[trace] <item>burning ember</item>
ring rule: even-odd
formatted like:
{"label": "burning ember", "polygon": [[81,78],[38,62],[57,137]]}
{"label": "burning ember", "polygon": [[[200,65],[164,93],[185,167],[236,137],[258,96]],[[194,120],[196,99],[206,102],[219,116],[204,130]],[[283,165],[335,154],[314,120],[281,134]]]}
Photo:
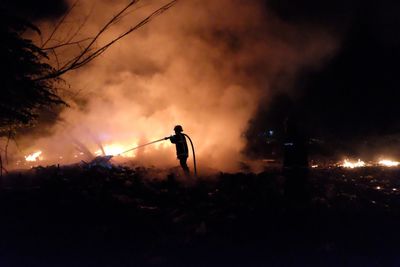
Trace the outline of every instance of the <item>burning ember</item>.
{"label": "burning ember", "polygon": [[34,162],[40,160],[41,160],[40,156],[42,153],[42,151],[39,151],[35,152],[27,156],[25,156],[25,160],[29,162]]}
{"label": "burning ember", "polygon": [[400,162],[387,159],[383,159],[379,161],[372,161],[366,162],[360,159],[357,160],[359,161],[351,161],[348,159],[346,159],[342,161],[344,162],[340,162],[335,165],[337,166],[347,168],[351,168],[351,169],[355,168],[368,167],[378,166],[385,167],[400,167]]}
{"label": "burning ember", "polygon": [[353,168],[351,169],[355,168],[364,167],[366,166],[366,164],[363,160],[362,162],[359,158],[357,162],[353,162],[347,159],[346,158],[343,162],[343,164],[339,165],[345,168]]}
{"label": "burning ember", "polygon": [[384,159],[385,160],[380,160],[378,163],[379,165],[387,167],[395,167],[400,165],[400,162],[396,161],[395,161]]}
{"label": "burning ember", "polygon": [[[369,167],[378,167],[391,168],[400,167],[400,161],[396,161],[388,158],[377,161],[366,161],[359,159],[357,161],[347,158],[342,161],[335,163],[324,164],[320,165],[319,163],[313,161],[310,167],[314,169],[318,168],[333,167],[340,167],[350,169]],[[136,148],[142,148],[143,144],[142,145],[137,141],[132,141],[128,143],[114,143],[103,145],[100,149],[96,150],[93,154],[98,157],[109,156],[113,157],[118,156],[125,158],[137,158],[137,152]],[[24,157],[26,162],[37,162],[42,161],[41,164],[51,162],[51,159],[46,159],[46,162],[44,162],[42,149]],[[158,142],[164,140],[156,140],[157,143],[151,142],[153,151],[167,148],[171,146],[171,142]],[[57,164],[61,164],[65,157],[72,158],[67,155],[59,155],[57,158]],[[77,160],[86,153],[81,152],[73,154],[73,158]],[[31,166],[18,161],[15,165]]]}

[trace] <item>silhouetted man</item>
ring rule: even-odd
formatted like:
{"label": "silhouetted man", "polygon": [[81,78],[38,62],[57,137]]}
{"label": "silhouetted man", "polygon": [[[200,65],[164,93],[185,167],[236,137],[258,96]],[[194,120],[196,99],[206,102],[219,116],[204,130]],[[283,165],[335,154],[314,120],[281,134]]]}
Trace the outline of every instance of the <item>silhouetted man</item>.
{"label": "silhouetted man", "polygon": [[285,185],[285,193],[288,198],[298,203],[307,200],[308,196],[308,185],[307,181],[308,171],[308,150],[307,139],[300,126],[296,115],[290,115],[285,122],[285,132],[284,149],[283,172],[286,178]]}
{"label": "silhouetted man", "polygon": [[176,148],[177,158],[179,159],[181,167],[187,176],[189,173],[189,169],[187,165],[188,152],[188,148],[185,136],[182,132],[183,132],[183,129],[181,125],[178,125],[174,127],[175,135],[168,137],[164,138],[167,139],[165,140],[170,139],[171,143],[175,144]]}
{"label": "silhouetted man", "polygon": [[283,166],[286,168],[303,168],[308,169],[308,157],[307,140],[303,132],[300,128],[297,119],[293,116],[286,118],[285,125],[285,135],[283,151],[284,153],[284,157]]}

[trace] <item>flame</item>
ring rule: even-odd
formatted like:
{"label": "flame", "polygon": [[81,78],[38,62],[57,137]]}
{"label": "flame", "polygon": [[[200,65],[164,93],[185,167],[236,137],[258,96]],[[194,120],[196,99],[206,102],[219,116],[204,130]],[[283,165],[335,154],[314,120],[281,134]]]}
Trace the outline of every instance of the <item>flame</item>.
{"label": "flame", "polygon": [[[126,146],[119,144],[111,144],[103,146],[104,151],[106,155],[110,155],[115,156],[121,154],[122,157],[134,157],[135,155],[133,151],[130,151],[126,153],[122,154],[121,153],[137,145],[135,145],[135,144],[131,146]],[[95,151],[95,155],[99,156],[103,154],[103,153],[101,149],[97,149],[99,150]]]}
{"label": "flame", "polygon": [[35,152],[27,156],[25,156],[25,160],[29,162],[35,162],[33,161],[41,160],[40,157],[40,156],[42,153],[42,151],[38,151],[36,152]]}
{"label": "flame", "polygon": [[380,160],[378,163],[379,165],[387,167],[395,167],[400,165],[400,162],[396,161],[389,160],[387,159],[382,159],[384,160]]}
{"label": "flame", "polygon": [[[113,143],[102,146],[106,155],[109,155],[125,157],[136,157],[137,150],[134,150],[126,152],[125,151],[129,150],[136,147],[140,145],[139,141],[135,141],[131,142],[130,141],[128,145],[123,145],[120,143]],[[156,143],[152,144],[146,148],[146,150],[151,149],[158,150],[167,148],[172,146],[173,145],[169,142],[158,142],[160,143]],[[97,156],[103,155],[103,150],[99,149],[94,152]],[[154,138],[150,140],[157,139],[155,138]]]}
{"label": "flame", "polygon": [[351,162],[350,160],[346,159],[345,159],[341,165],[341,166],[345,168],[349,168],[353,169],[354,168],[365,167],[366,165],[366,164],[363,160],[362,162],[359,158],[357,162]]}
{"label": "flame", "polygon": [[346,158],[343,162],[338,164],[340,166],[346,168],[352,168],[350,169],[356,168],[370,166],[375,166],[392,167],[396,167],[400,166],[400,162],[387,159],[383,159],[379,161],[377,161],[366,163],[360,159],[359,158],[357,162],[353,161],[351,161],[347,159]]}
{"label": "flame", "polygon": [[[63,123],[55,124],[51,131],[52,135],[35,139],[34,145],[63,156],[65,162],[74,160],[74,145],[64,136],[70,136],[86,146],[90,152],[103,155],[96,143],[108,144],[103,154],[116,155],[124,150],[130,137],[151,141],[172,133],[173,125],[182,124],[185,131],[193,139],[199,164],[221,171],[239,171],[246,160],[242,152],[246,145],[245,132],[262,99],[270,94],[269,90],[276,75],[283,72],[292,80],[303,66],[323,63],[326,56],[334,52],[340,43],[334,37],[319,30],[313,31],[313,38],[303,38],[300,43],[297,37],[298,25],[291,25],[266,11],[262,1],[194,0],[181,3],[151,22],[151,27],[145,27],[131,36],[121,40],[88,67],[68,74],[68,86],[74,92],[70,95],[80,94],[79,101],[71,100],[71,108],[64,109],[60,115]],[[49,46],[56,46],[59,40],[77,40],[95,35],[124,5],[126,1],[104,1],[88,0],[79,2],[79,8],[72,9],[68,17],[69,24],[63,22]],[[96,46],[101,47],[161,6],[163,1],[149,1],[149,4],[139,5],[131,10],[132,14],[109,27]],[[155,165],[177,166],[172,144],[165,142],[144,149],[143,164],[152,164],[156,157]],[[73,44],[60,49],[59,59],[51,58],[49,63],[66,62],[81,49]],[[39,26],[44,36],[50,36],[54,29],[54,22],[42,20]],[[225,42],[226,37],[213,32],[227,32],[229,41],[232,36],[241,41],[239,46]],[[275,35],[276,31],[282,31],[291,38],[283,45],[280,37]],[[249,28],[253,33],[262,30],[264,34],[257,36],[247,33]],[[224,15],[220,20],[210,20],[210,16]],[[257,71],[237,71],[237,65],[242,69],[256,69]],[[87,87],[84,93],[80,92],[81,87]],[[88,21],[81,28],[80,21]],[[298,53],[299,48],[305,48],[303,53]],[[141,155],[136,150],[131,155]],[[75,39],[74,31],[79,32]],[[274,22],[271,28],[270,19]],[[128,157],[129,153],[121,155]]]}

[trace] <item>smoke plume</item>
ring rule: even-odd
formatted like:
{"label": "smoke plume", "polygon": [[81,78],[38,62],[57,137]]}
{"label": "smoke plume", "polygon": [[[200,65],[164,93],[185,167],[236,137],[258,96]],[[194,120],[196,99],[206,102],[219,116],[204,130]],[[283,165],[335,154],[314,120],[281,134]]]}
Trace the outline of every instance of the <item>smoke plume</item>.
{"label": "smoke plume", "polygon": [[[51,135],[31,141],[26,151],[43,150],[43,156],[56,161],[60,157],[73,159],[77,141],[94,153],[101,145],[105,148],[112,143],[125,148],[171,135],[176,124],[181,124],[185,132],[193,139],[200,166],[227,171],[238,170],[241,161],[246,160],[242,152],[246,142],[244,135],[248,123],[261,103],[274,91],[290,87],[299,71],[317,67],[332,55],[337,45],[335,38],[317,27],[301,26],[284,22],[269,12],[263,1],[221,0],[189,0],[178,2],[175,6],[144,27],[116,43],[104,54],[85,67],[72,72],[64,77],[70,87],[67,101],[71,104],[60,115],[59,122],[51,128]],[[128,1],[89,0],[80,2],[70,15],[59,35],[67,35],[69,29],[75,27],[88,15],[87,22],[79,33],[79,37],[92,36]],[[158,0],[140,2],[133,11],[110,29],[99,43],[113,38],[166,2]],[[140,152],[134,159],[157,166],[176,166],[174,147],[167,141],[157,146],[149,147]],[[55,22],[40,25],[44,33],[49,33]],[[67,58],[71,53],[67,51],[59,57]]]}

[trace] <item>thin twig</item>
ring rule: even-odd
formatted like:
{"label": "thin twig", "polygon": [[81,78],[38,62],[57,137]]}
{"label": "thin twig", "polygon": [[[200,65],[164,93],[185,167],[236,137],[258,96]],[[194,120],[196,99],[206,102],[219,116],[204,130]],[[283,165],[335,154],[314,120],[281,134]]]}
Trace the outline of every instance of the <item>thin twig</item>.
{"label": "thin twig", "polygon": [[[88,51],[96,41],[118,17],[122,14],[133,5],[137,3],[139,1],[137,0],[133,0],[119,12],[108,22],[106,24],[96,35],[93,39],[86,47],[83,52],[74,59],[71,65],[72,66],[74,66]],[[62,69],[69,66],[65,66],[60,69]]]}
{"label": "thin twig", "polygon": [[76,45],[80,44],[87,41],[94,39],[90,37],[89,38],[85,38],[81,40],[70,42],[68,42],[57,45],[50,47],[42,48],[42,50],[52,50],[60,48],[65,46]]}
{"label": "thin twig", "polygon": [[8,135],[7,140],[5,147],[5,158],[6,164],[7,166],[9,162],[8,161],[8,149],[9,143],[11,136],[12,132],[10,128]]}
{"label": "thin twig", "polygon": [[[178,2],[178,0],[174,0],[166,4],[155,11],[131,28],[125,32],[121,34],[116,38],[99,48],[95,49],[93,47],[97,42],[97,41],[104,32],[121,18],[129,8],[139,2],[139,0],[133,0],[128,4],[109,20],[98,32],[95,36],[91,38],[90,42],[86,46],[82,48],[81,52],[75,57],[69,60],[60,68],[54,72],[45,76],[36,78],[35,81],[49,79],[58,77],[64,74],[69,71],[77,69],[83,66],[102,54],[112,45],[129,34],[138,29],[142,27],[148,23],[154,18],[163,13],[174,5]],[[77,42],[76,45],[81,47],[82,42]],[[57,46],[59,47],[63,46],[63,43]],[[69,45],[71,44],[64,44]]]}
{"label": "thin twig", "polygon": [[161,14],[173,6],[177,1],[178,0],[174,0],[155,11],[147,17],[141,21],[133,27],[108,43],[95,51],[81,62],[77,62],[76,61],[75,66],[71,66],[71,69],[76,69],[88,63],[106,51],[113,44],[134,31],[142,27],[148,23],[155,17]]}
{"label": "thin twig", "polygon": [[54,55],[56,60],[57,66],[58,69],[60,66],[59,60],[57,54],[53,48],[51,51]]}
{"label": "thin twig", "polygon": [[52,38],[64,22],[67,17],[68,17],[71,12],[75,7],[79,1],[80,0],[76,0],[71,7],[58,22],[53,30],[46,41],[42,44],[41,48],[45,47],[48,42],[52,40]]}
{"label": "thin twig", "polygon": [[82,22],[78,27],[74,34],[68,39],[67,43],[73,42],[71,41],[79,34],[81,30],[86,24],[89,18],[92,14],[94,9],[95,4],[93,4],[90,11],[84,18]]}

